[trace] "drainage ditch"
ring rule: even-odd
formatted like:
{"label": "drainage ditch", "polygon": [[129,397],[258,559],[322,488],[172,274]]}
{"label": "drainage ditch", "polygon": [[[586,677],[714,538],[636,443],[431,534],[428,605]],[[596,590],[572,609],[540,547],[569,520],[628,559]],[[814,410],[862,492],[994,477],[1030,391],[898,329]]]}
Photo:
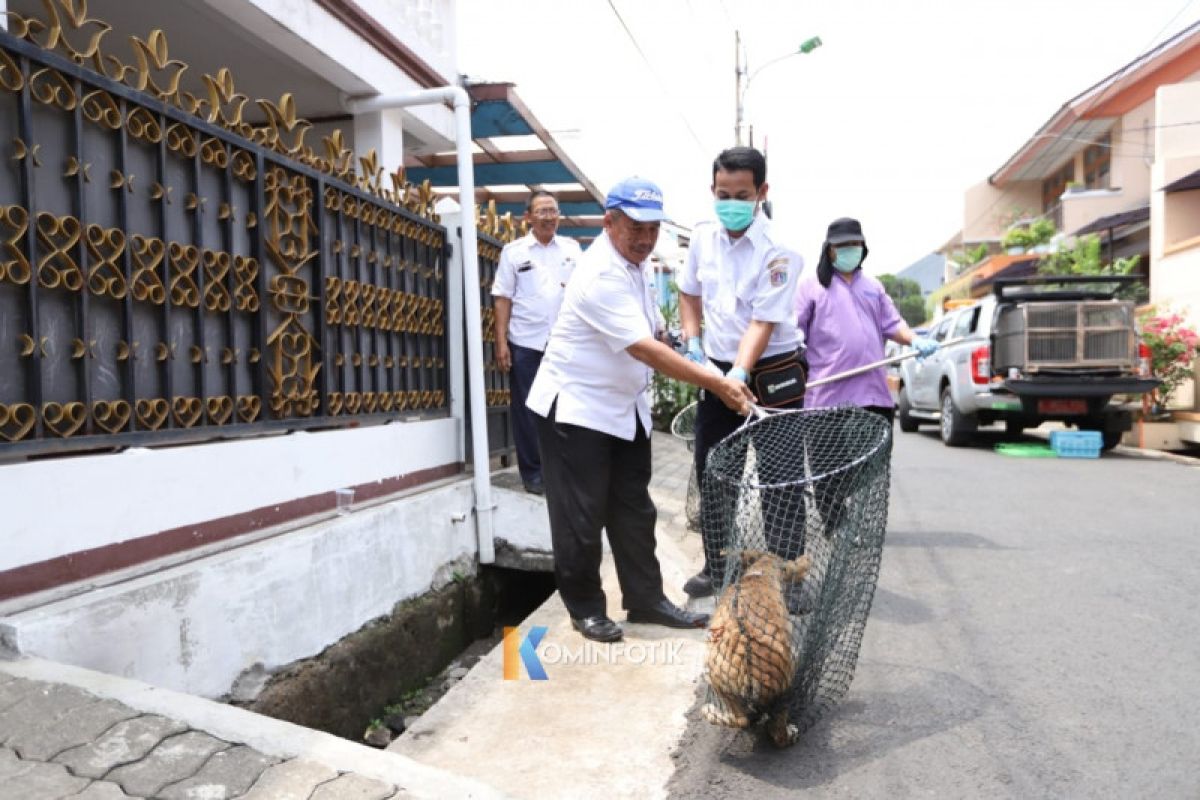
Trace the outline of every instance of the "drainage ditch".
{"label": "drainage ditch", "polygon": [[247,671],[234,686],[230,702],[262,714],[351,739],[383,747],[463,677],[475,663],[501,641],[503,627],[518,625],[555,591],[553,574],[484,565],[472,576],[455,571],[453,580],[421,596],[398,604],[389,615],[377,619],[313,657],[268,673],[260,668]]}

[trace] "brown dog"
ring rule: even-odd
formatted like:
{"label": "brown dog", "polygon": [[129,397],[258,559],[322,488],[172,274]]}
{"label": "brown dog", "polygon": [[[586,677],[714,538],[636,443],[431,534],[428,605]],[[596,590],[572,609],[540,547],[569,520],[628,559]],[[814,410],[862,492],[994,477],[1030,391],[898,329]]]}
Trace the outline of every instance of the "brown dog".
{"label": "brown dog", "polygon": [[705,704],[701,714],[711,723],[736,728],[748,728],[758,715],[767,713],[767,733],[777,747],[793,745],[798,737],[798,729],[789,723],[786,705],[773,708],[793,681],[796,663],[792,642],[793,624],[789,616],[783,591],[784,580],[800,582],[811,568],[811,557],[805,555],[788,562],[775,555],[758,551],[743,551],[740,556],[743,569],[739,580],[724,592],[710,622],[706,670],[708,682],[721,702]]}

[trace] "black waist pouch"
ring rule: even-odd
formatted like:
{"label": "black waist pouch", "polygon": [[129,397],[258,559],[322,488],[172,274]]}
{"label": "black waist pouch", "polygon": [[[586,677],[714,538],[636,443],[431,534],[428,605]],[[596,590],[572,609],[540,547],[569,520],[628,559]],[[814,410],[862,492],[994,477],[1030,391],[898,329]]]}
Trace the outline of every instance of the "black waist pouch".
{"label": "black waist pouch", "polygon": [[769,408],[801,407],[805,393],[807,370],[807,364],[802,354],[797,354],[765,365],[753,371],[749,377],[749,387],[758,399],[758,405]]}

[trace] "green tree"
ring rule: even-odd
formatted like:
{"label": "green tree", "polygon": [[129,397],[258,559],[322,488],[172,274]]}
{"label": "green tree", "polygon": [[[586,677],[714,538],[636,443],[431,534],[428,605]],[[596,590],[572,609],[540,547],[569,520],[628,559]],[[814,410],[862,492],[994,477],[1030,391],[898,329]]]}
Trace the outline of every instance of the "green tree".
{"label": "green tree", "polygon": [[926,319],[925,305],[920,286],[917,282],[910,279],[901,278],[890,274],[883,274],[879,279],[885,290],[893,300],[902,318],[911,326],[918,326]]}

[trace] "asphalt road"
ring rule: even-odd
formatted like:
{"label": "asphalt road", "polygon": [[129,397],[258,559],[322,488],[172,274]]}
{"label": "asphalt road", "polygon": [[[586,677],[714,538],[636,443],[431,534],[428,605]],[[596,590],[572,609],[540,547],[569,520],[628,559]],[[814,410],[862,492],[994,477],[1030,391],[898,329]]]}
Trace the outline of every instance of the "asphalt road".
{"label": "asphalt road", "polygon": [[904,435],[897,430],[889,525],[879,582],[854,681],[842,703],[789,750],[776,751],[760,736],[713,727],[692,714],[669,789],[673,798],[803,797],[906,798],[1200,798],[1200,467],[1112,452],[1097,460],[1013,458],[991,451],[1000,434],[985,434],[978,447],[946,449],[931,431]]}

